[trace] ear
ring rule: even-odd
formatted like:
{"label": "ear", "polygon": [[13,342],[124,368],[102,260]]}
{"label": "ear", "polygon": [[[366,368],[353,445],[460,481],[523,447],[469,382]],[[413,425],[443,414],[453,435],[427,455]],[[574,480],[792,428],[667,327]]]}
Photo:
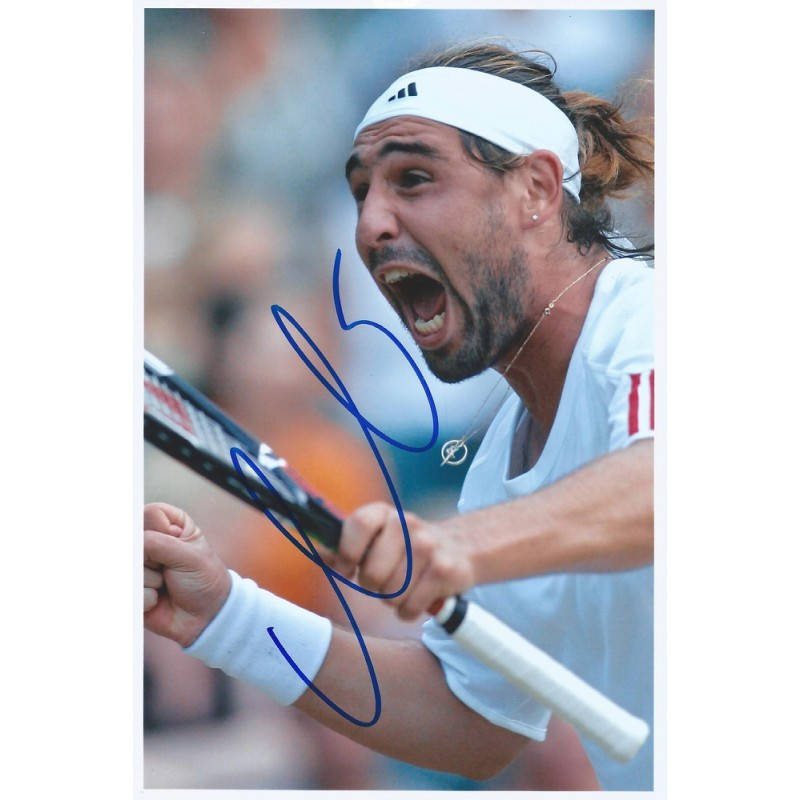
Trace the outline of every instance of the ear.
{"label": "ear", "polygon": [[537,226],[560,212],[562,201],[562,187],[563,169],[560,161],[555,154],[547,150],[538,150],[528,156],[519,171],[523,182],[524,201],[523,205],[525,225],[529,227]]}

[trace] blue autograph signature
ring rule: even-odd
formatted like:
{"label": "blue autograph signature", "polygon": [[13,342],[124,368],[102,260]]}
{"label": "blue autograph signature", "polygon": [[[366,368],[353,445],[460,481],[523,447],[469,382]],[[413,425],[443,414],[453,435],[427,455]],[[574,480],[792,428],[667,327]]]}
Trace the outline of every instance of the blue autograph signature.
{"label": "blue autograph signature", "polygon": [[[370,720],[359,720],[335,703],[306,676],[284,647],[272,627],[268,628],[268,634],[285,659],[310,690],[335,711],[354,724],[367,728],[377,722],[381,713],[381,696],[374,668],[365,642],[350,608],[337,584],[342,583],[365,595],[381,599],[389,599],[401,594],[407,589],[412,573],[412,556],[407,523],[398,495],[383,458],[375,442],[375,436],[394,447],[411,452],[421,452],[431,448],[438,436],[438,416],[431,392],[419,368],[398,338],[379,323],[369,320],[346,321],[342,308],[339,281],[342,250],[337,250],[333,268],[333,300],[340,328],[346,332],[360,326],[372,327],[391,340],[411,367],[425,393],[431,411],[432,431],[429,440],[421,446],[413,446],[392,438],[363,416],[343,383],[324,354],[292,315],[280,306],[274,304],[271,309],[278,326],[301,360],[323,386],[356,420],[377,461],[397,511],[405,540],[406,564],[405,578],[400,588],[393,593],[378,593],[360,587],[326,565],[322,560],[312,542],[300,525],[295,525],[306,547],[302,546],[271,511],[262,507],[262,511],[286,538],[323,571],[346,614],[364,657],[372,685],[375,702],[374,714]],[[234,468],[244,477],[242,462],[246,462],[266,487],[275,490],[269,479],[247,453],[238,448],[232,448],[230,455]],[[314,364],[298,344],[290,328],[298,334],[324,367],[331,381]]]}

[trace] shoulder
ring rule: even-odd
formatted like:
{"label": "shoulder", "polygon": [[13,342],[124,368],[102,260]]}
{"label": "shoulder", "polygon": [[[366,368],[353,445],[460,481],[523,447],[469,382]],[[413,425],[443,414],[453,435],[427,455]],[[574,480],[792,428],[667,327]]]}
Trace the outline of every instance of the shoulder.
{"label": "shoulder", "polygon": [[642,262],[629,259],[619,259],[610,263],[599,276],[581,339],[581,354],[585,362],[593,371],[610,372],[632,372],[644,367],[652,365],[654,341],[654,269]]}

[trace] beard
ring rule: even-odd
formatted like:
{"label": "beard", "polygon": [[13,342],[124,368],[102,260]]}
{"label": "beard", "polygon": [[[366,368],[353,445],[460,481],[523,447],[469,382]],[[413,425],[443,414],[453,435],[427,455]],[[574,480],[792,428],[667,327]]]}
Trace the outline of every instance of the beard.
{"label": "beard", "polygon": [[532,324],[527,310],[533,306],[529,264],[524,250],[518,246],[508,247],[512,234],[506,228],[502,211],[491,205],[486,212],[484,234],[479,244],[464,255],[468,275],[475,299],[470,305],[448,285],[451,297],[460,305],[464,322],[461,345],[455,352],[423,351],[423,356],[434,375],[444,382],[455,383],[477,375],[497,363],[501,356],[523,341]]}
{"label": "beard", "polygon": [[450,297],[460,305],[464,322],[461,344],[455,352],[435,351],[421,351],[430,371],[443,382],[456,383],[479,374],[495,364],[506,353],[523,340],[532,323],[525,311],[522,300],[529,296],[527,259],[521,249],[514,249],[502,261],[483,252],[468,253],[466,258],[475,298],[470,305],[451,289]]}

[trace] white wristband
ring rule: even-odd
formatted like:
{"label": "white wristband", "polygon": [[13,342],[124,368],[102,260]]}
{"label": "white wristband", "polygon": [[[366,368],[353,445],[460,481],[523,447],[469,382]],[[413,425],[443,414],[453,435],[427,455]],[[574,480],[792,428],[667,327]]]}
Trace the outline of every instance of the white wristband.
{"label": "white wristband", "polygon": [[266,629],[271,628],[283,647],[309,680],[313,681],[325,658],[331,641],[332,627],[330,620],[306,610],[262,589],[252,580],[242,578],[230,569],[231,591],[223,607],[195,641],[183,651],[196,657],[209,666],[219,668],[231,676],[249,683],[267,692],[281,705],[292,705],[308,688],[274,643]]}

